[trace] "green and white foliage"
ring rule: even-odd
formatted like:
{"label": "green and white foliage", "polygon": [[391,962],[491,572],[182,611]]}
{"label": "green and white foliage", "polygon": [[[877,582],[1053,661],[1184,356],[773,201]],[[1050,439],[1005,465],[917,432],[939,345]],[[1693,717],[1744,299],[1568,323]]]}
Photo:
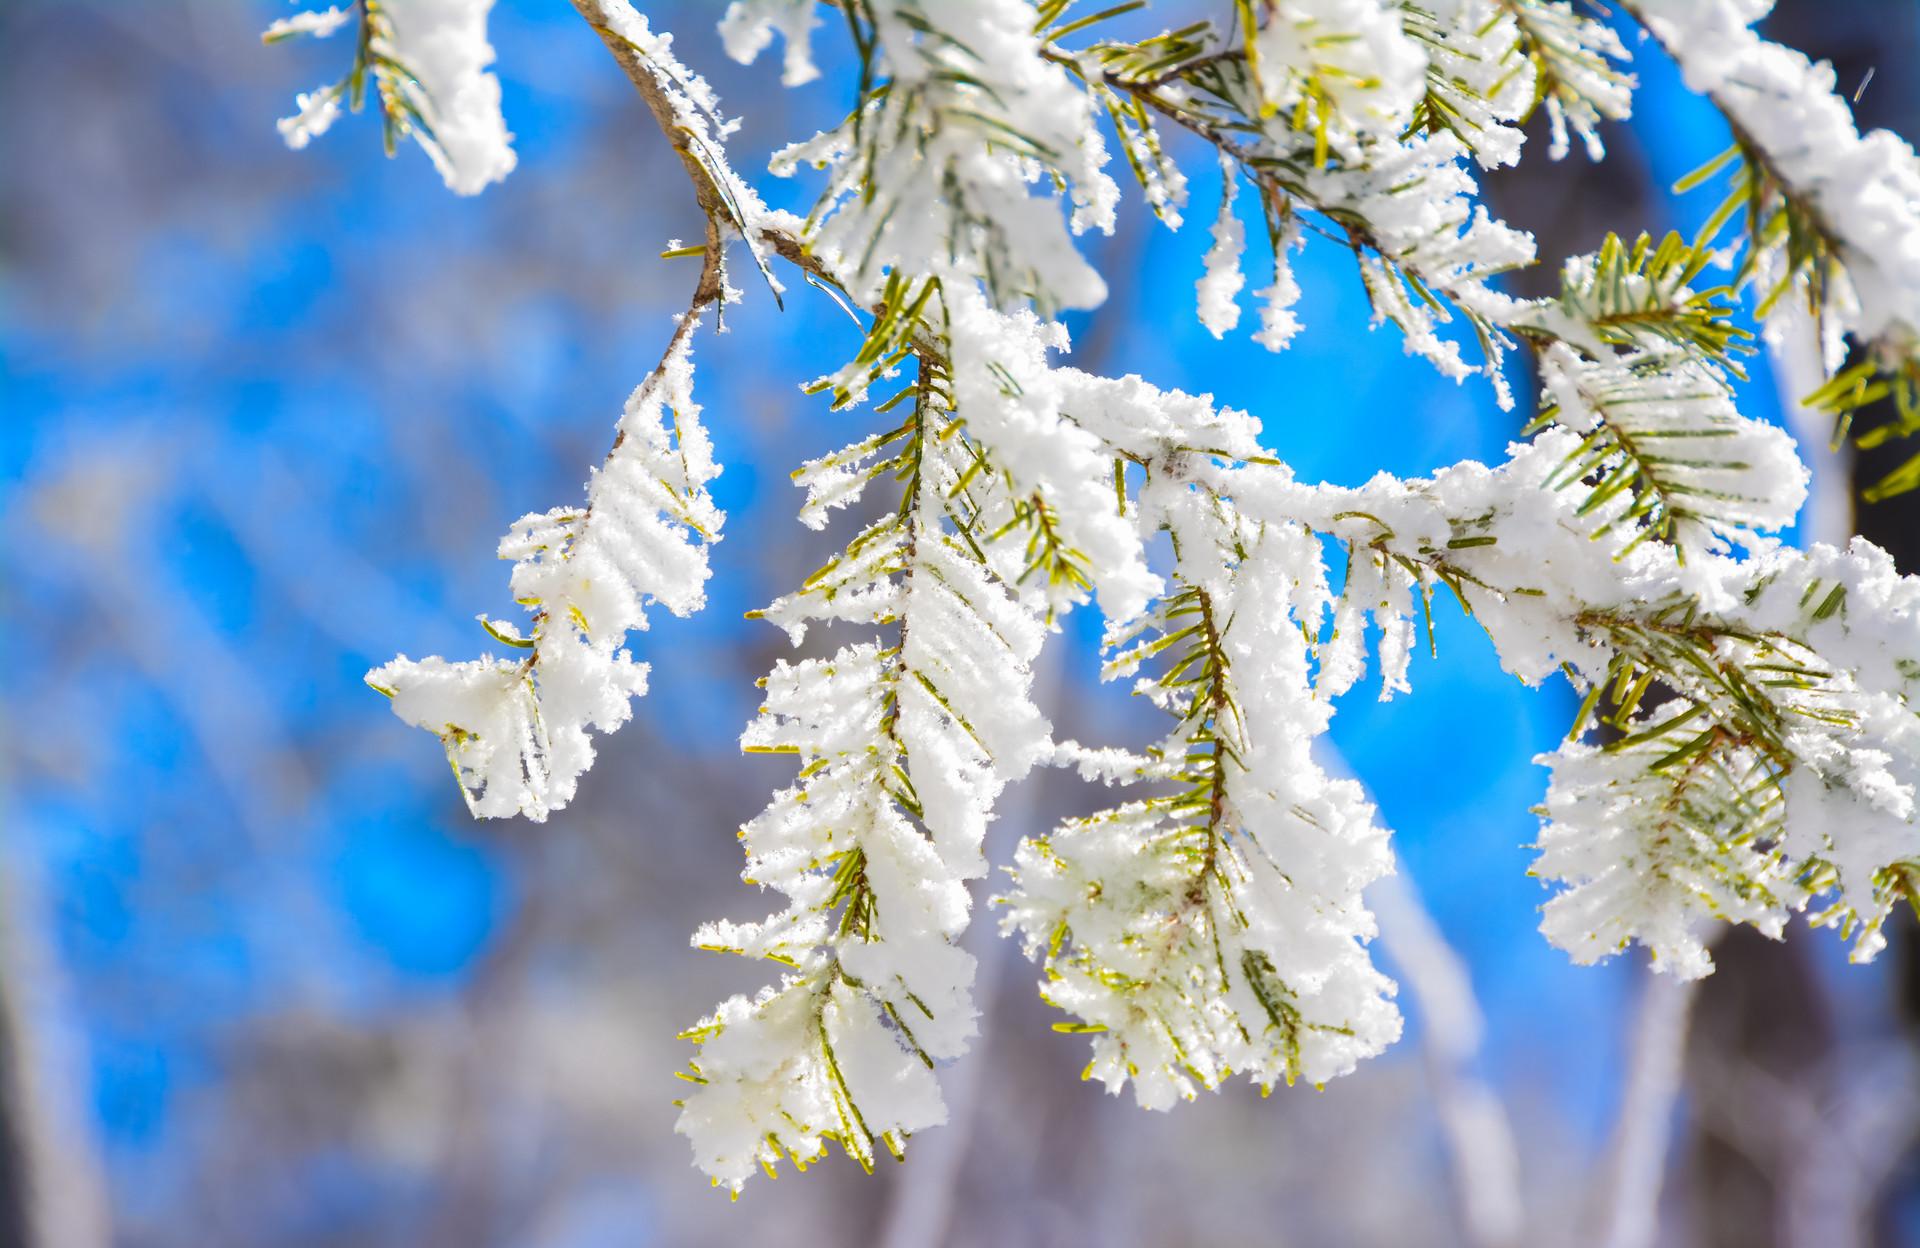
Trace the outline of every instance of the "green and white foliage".
{"label": "green and white foliage", "polygon": [[[1687,976],[1706,973],[1705,933],[1714,917],[1748,923],[1777,936],[1790,914],[1819,899],[1815,917],[1856,936],[1854,957],[1865,961],[1881,948],[1880,924],[1898,900],[1912,897],[1916,781],[1920,781],[1920,724],[1912,711],[1920,674],[1912,657],[1920,641],[1915,584],[1896,575],[1884,553],[1858,541],[1846,552],[1818,545],[1807,555],[1776,549],[1742,563],[1711,556],[1673,580],[1673,588],[1587,616],[1587,633],[1612,651],[1608,669],[1594,674],[1582,724],[1604,697],[1620,735],[1603,747],[1584,744],[1576,736],[1544,760],[1553,770],[1537,872],[1573,885],[1547,907],[1547,935],[1586,962],[1638,939],[1653,951],[1657,965]],[[1657,708],[1643,709],[1645,693],[1658,681],[1673,697]]]}
{"label": "green and white foliage", "polygon": [[[1123,36],[1142,2],[1085,12],[1068,0],[736,0],[719,20],[725,48],[743,62],[784,40],[784,82],[813,80],[819,39],[846,39],[846,119],[780,154],[775,172],[819,179],[810,217],[770,212],[724,152],[732,126],[710,89],[625,0],[573,0],[659,124],[707,221],[697,284],[660,365],[636,390],[584,506],[528,516],[500,546],[531,628],[483,621],[506,658],[397,660],[369,676],[403,718],[439,735],[475,814],[543,816],[571,798],[600,732],[623,722],[646,671],[624,648],[650,603],[696,610],[722,520],[705,491],[715,466],[691,391],[690,341],[707,308],[750,296],[727,281],[728,251],[744,250],[778,297],[777,264],[846,303],[864,330],[806,390],[863,427],[851,445],[799,467],[802,523],[847,533],[836,555],[756,615],[827,647],[775,665],[743,747],[793,757],[795,776],[741,832],[748,878],[782,899],[763,921],[705,925],[694,943],[774,963],[765,989],[725,1001],[695,1026],[680,1127],[712,1182],[737,1193],[756,1169],[812,1163],[832,1141],[865,1166],[946,1118],[938,1077],[974,1034],[973,959],[961,947],[996,799],[1035,765],[1074,766],[1117,787],[1113,802],[1020,844],[1001,923],[1044,968],[1043,993],[1093,1045],[1087,1076],[1162,1108],[1242,1073],[1263,1088],[1342,1075],[1399,1035],[1393,985],[1372,966],[1366,887],[1394,867],[1389,841],[1362,789],[1315,755],[1339,700],[1373,667],[1381,698],[1411,692],[1409,660],[1453,602],[1490,637],[1505,668],[1530,685],[1565,677],[1583,701],[1567,740],[1551,753],[1536,873],[1556,886],[1542,930],[1581,962],[1642,943],[1662,970],[1705,974],[1714,923],[1744,922],[1777,936],[1796,912],[1844,928],[1869,958],[1891,907],[1920,890],[1920,585],[1872,547],[1785,549],[1772,534],[1799,514],[1808,475],[1785,433],[1736,409],[1746,289],[1770,334],[1797,308],[1866,354],[1814,397],[1842,414],[1891,386],[1911,400],[1920,305],[1920,169],[1897,139],[1858,135],[1827,70],[1751,34],[1762,0],[1633,0],[1628,6],[1735,122],[1741,166],[1728,207],[1698,241],[1604,238],[1592,254],[1563,259],[1558,295],[1526,301],[1500,289],[1501,274],[1534,261],[1534,240],[1480,205],[1474,171],[1520,160],[1528,114],[1547,108],[1557,157],[1576,135],[1597,159],[1603,122],[1628,115],[1634,81],[1614,29],[1565,0],[1236,0],[1228,20]],[[1106,286],[1074,235],[1113,227],[1120,197],[1106,169],[1116,147],[1147,211],[1181,229],[1190,171],[1226,183],[1196,293],[1199,320],[1217,336],[1239,327],[1245,263],[1259,264],[1257,341],[1280,351],[1302,324],[1289,257],[1304,245],[1348,249],[1380,322],[1450,378],[1481,377],[1504,408],[1503,361],[1525,347],[1543,383],[1538,415],[1505,460],[1343,489],[1301,481],[1263,445],[1257,419],[1194,396],[1069,368],[1057,309],[1098,305]],[[474,190],[510,165],[485,39],[486,0],[370,0],[277,23],[268,37],[359,30],[349,76],[303,101],[296,146],[373,88],[389,137],[419,137],[456,190]],[[1062,613],[1106,616],[1107,668],[1167,715],[1166,733],[1143,753],[1056,741],[1032,694],[1034,663]],[[1745,212],[1746,253],[1715,248],[1726,219]]]}
{"label": "green and white foliage", "polygon": [[1241,1071],[1266,1089],[1302,1077],[1321,1084],[1397,1039],[1401,1025],[1390,982],[1372,967],[1363,944],[1374,932],[1360,890],[1392,868],[1386,835],[1357,782],[1329,777],[1312,758],[1312,742],[1327,726],[1332,707],[1313,687],[1310,638],[1332,601],[1318,542],[1298,525],[1250,523],[1222,496],[1173,469],[1142,491],[1141,521],[1170,531],[1176,551],[1173,588],[1154,608],[1110,634],[1108,677],[1138,675],[1137,689],[1174,717],[1174,728],[1140,759],[1093,758],[1091,769],[1112,778],[1117,769],[1158,792],[1076,820],[1020,847],[1006,923],[1047,966],[1043,998],[1079,1019],[1057,1029],[1096,1033],[1086,1074],[1116,1091],[1131,1080],[1141,1106],[1164,1109]]}
{"label": "green and white foliage", "polygon": [[1604,157],[1604,145],[1599,132],[1601,121],[1618,121],[1630,116],[1634,78],[1618,66],[1629,56],[1615,31],[1602,20],[1600,7],[1586,4],[1581,0],[1495,0],[1513,20],[1520,45],[1534,68],[1535,101],[1545,105],[1551,126],[1551,156],[1562,159],[1569,150],[1569,130],[1580,137],[1588,155],[1596,161]]}
{"label": "green and white foliage", "polygon": [[705,489],[719,471],[691,395],[692,369],[688,349],[698,317],[690,315],[676,335],[666,358],[629,398],[614,448],[589,484],[586,508],[561,508],[520,518],[499,545],[499,556],[513,562],[513,599],[532,614],[531,632],[480,616],[485,632],[523,657],[450,663],[436,657],[415,662],[403,656],[368,674],[368,683],[390,698],[400,718],[440,735],[471,811],[482,818],[522,814],[537,820],[569,802],[594,753],[587,729],[612,732],[629,717],[631,698],[645,693],[647,669],[623,648],[630,631],[647,627],[645,605],[654,601],[683,616],[701,608],[709,571],[707,545],[718,539],[723,518]]}
{"label": "green and white foliage", "polygon": [[955,945],[970,910],[965,881],[985,875],[982,839],[996,794],[1030,767],[1045,745],[1048,727],[1030,700],[1031,665],[1046,630],[1035,601],[1022,602],[1012,576],[1022,527],[1003,482],[975,471],[980,453],[954,420],[934,380],[923,375],[904,426],[805,473],[812,486],[844,465],[899,486],[899,503],[767,614],[797,635],[810,623],[838,620],[880,626],[889,636],[845,646],[828,658],[779,663],[765,681],[766,703],[742,741],[747,750],[793,754],[800,769],[795,783],[743,830],[750,879],[787,895],[787,909],[756,925],[710,924],[694,936],[698,945],[776,960],[790,970],[757,999],[732,998],[689,1034],[703,1042],[680,1122],[703,1169],[731,1186],[785,1155],[804,1166],[830,1137],[870,1165],[878,1142],[898,1153],[908,1135],[945,1119],[932,1069],[963,1052],[973,1031],[973,957]]}
{"label": "green and white foliage", "polygon": [[[1750,28],[1771,10],[1771,0],[1632,0],[1626,6],[1674,56],[1690,88],[1708,97],[1726,117],[1735,138],[1733,146],[1681,184],[1698,185],[1729,169],[1731,186],[1702,236],[1709,239],[1732,221],[1740,222],[1745,248],[1737,271],[1770,335],[1815,331],[1823,346],[1828,380],[1805,401],[1835,414],[1835,443],[1850,435],[1855,411],[1890,394],[1898,401],[1895,421],[1859,433],[1863,447],[1920,432],[1920,229],[1920,160],[1908,142],[1885,129],[1861,135],[1831,66],[1765,39]],[[1920,452],[1865,492],[1869,502],[1920,486]]]}
{"label": "green and white foliage", "polygon": [[1029,192],[1035,182],[1061,187],[1071,200],[1070,228],[1112,230],[1117,188],[1102,169],[1108,159],[1088,101],[1063,68],[1042,58],[1031,6],[1019,0],[855,0],[845,7],[860,64],[856,105],[844,123],[778,155],[773,168],[785,174],[807,165],[827,171],[826,189],[809,223],[809,247],[859,298],[870,299],[889,272],[909,272],[982,281],[996,304],[1030,301],[1042,309],[1095,306],[1105,297],[1104,281],[1073,247],[1054,197]]}
{"label": "green and white foliage", "polygon": [[1515,332],[1530,336],[1541,346],[1542,408],[1532,430],[1558,425],[1583,435],[1561,472],[1558,485],[1585,487],[1582,513],[1597,513],[1619,494],[1630,495],[1633,505],[1614,513],[1607,526],[1629,526],[1634,543],[1658,538],[1686,548],[1722,549],[1745,534],[1791,524],[1805,500],[1807,474],[1786,431],[1738,413],[1730,389],[1750,334],[1731,323],[1728,287],[1692,288],[1714,256],[1669,234],[1657,248],[1644,234],[1630,248],[1610,234],[1597,254],[1570,258],[1563,271],[1561,297],[1510,322]]}
{"label": "green and white foliage", "polygon": [[412,138],[421,145],[451,190],[468,196],[505,177],[515,166],[515,156],[501,111],[499,80],[486,69],[495,60],[485,27],[492,0],[357,0],[348,7],[303,12],[274,22],[263,35],[269,43],[298,36],[326,37],[352,23],[355,31],[351,64],[344,78],[298,96],[296,112],[278,123],[287,145],[298,150],[330,128],[343,107],[360,112],[370,91],[382,120],[385,148],[391,156],[402,139]]}

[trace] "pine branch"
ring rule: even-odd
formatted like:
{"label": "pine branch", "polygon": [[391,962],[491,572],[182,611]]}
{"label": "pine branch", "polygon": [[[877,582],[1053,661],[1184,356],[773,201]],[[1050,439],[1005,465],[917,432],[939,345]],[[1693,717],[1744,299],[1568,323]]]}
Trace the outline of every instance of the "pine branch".
{"label": "pine branch", "polygon": [[1595,537],[1625,531],[1628,549],[1646,540],[1674,541],[1684,548],[1717,548],[1730,536],[1751,542],[1750,531],[1776,528],[1791,522],[1805,496],[1805,473],[1797,467],[1790,437],[1781,429],[1742,417],[1733,406],[1724,380],[1683,351],[1639,351],[1598,361],[1584,361],[1558,343],[1541,356],[1546,403],[1528,432],[1560,424],[1582,435],[1550,487],[1581,491],[1578,515],[1592,517]]}
{"label": "pine branch", "polygon": [[[1861,136],[1846,104],[1833,90],[1832,69],[1751,33],[1744,14],[1715,5],[1676,9],[1669,0],[1630,0],[1622,6],[1671,54],[1726,121],[1734,138],[1732,146],[1675,186],[1685,191],[1729,170],[1730,189],[1701,232],[1701,247],[1737,218],[1746,248],[1735,284],[1755,289],[1755,315],[1763,321],[1798,304],[1815,326],[1831,377],[1802,402],[1833,415],[1835,446],[1852,436],[1855,414],[1889,395],[1897,401],[1895,419],[1865,433],[1862,443],[1875,445],[1920,431],[1920,313],[1913,308],[1899,258],[1920,231],[1912,148],[1885,130]],[[1864,492],[1870,502],[1920,485],[1920,453]],[[1710,65],[1693,55],[1695,40],[1717,45]],[[1863,358],[1843,370],[1847,336],[1853,337]]]}
{"label": "pine branch", "polygon": [[[523,518],[502,546],[533,629],[482,620],[513,661],[393,663],[375,675],[403,717],[437,732],[476,813],[543,813],[564,801],[593,751],[586,730],[617,727],[646,672],[621,646],[652,598],[679,612],[697,607],[720,518],[703,488],[715,469],[691,397],[688,346],[703,311],[729,301],[724,248],[739,236],[772,287],[775,254],[837,300],[861,329],[857,348],[808,387],[842,413],[872,400],[872,429],[798,469],[806,525],[864,506],[869,518],[832,558],[760,613],[797,642],[815,626],[878,630],[827,655],[776,664],[743,749],[796,757],[797,775],[743,831],[749,877],[786,898],[764,922],[707,924],[697,944],[781,964],[780,982],[726,1002],[687,1035],[700,1044],[679,1126],[714,1181],[736,1193],[755,1167],[805,1166],[834,1141],[864,1167],[943,1116],[936,1068],[964,1051],[972,1024],[966,883],[986,872],[981,839],[1001,787],[1045,756],[1140,790],[1021,848],[1006,924],[1048,968],[1047,994],[1094,1043],[1091,1075],[1159,1107],[1244,1071],[1262,1086],[1341,1075],[1398,1034],[1390,986],[1370,964],[1364,886],[1391,867],[1387,841],[1358,785],[1329,777],[1312,756],[1334,707],[1377,653],[1382,698],[1408,690],[1420,627],[1436,653],[1435,596],[1445,588],[1523,682],[1564,672],[1587,699],[1552,767],[1541,868],[1569,885],[1549,909],[1548,936],[1588,959],[1638,939],[1686,974],[1705,969],[1695,921],[1716,916],[1772,929],[1817,897],[1866,958],[1892,905],[1920,891],[1913,827],[1920,800],[1920,589],[1871,548],[1787,550],[1763,535],[1797,512],[1805,470],[1780,432],[1738,415],[1725,392],[1747,347],[1731,294],[1770,273],[1843,315],[1863,248],[1827,238],[1835,181],[1811,186],[1760,125],[1736,204],[1763,259],[1729,285],[1697,290],[1712,240],[1607,241],[1566,266],[1556,300],[1517,301],[1489,282],[1534,257],[1531,239],[1486,216],[1466,161],[1511,162],[1531,103],[1586,137],[1629,103],[1617,40],[1561,0],[1486,0],[1435,13],[1391,4],[1352,4],[1316,18],[1297,6],[1238,4],[1227,36],[1208,24],[1065,50],[1138,6],[856,0],[837,6],[853,48],[854,107],[842,124],[781,154],[778,170],[823,169],[825,188],[808,222],[770,211],[727,164],[719,102],[625,0],[574,0],[631,80],[680,162],[706,226],[697,285],[659,367],[636,392],[585,506]],[[1550,401],[1509,461],[1344,489],[1303,483],[1260,442],[1258,421],[1198,397],[1056,365],[1066,334],[1045,313],[1099,302],[1105,288],[1067,233],[1114,221],[1095,112],[1106,114],[1153,212],[1177,223],[1186,181],[1161,138],[1180,129],[1215,149],[1227,187],[1200,290],[1201,322],[1218,333],[1237,321],[1245,231],[1232,198],[1245,180],[1259,200],[1275,265],[1258,340],[1278,348],[1297,327],[1287,252],[1309,228],[1351,249],[1375,312],[1448,376],[1499,372],[1512,338],[1538,349]],[[1056,616],[1095,597],[1109,619],[1110,665],[1173,721],[1144,756],[1053,744],[1030,695],[1031,663]],[[721,22],[729,53],[746,60],[782,33],[790,82],[812,74],[806,0],[742,0]],[[1907,351],[1840,373],[1814,398],[1840,412],[1920,377]],[[463,140],[396,76],[394,126],[431,125],[442,172],[467,178]],[[1878,349],[1906,351],[1891,315],[1844,325]],[[323,130],[339,98],[305,97],[289,138]],[[278,22],[269,35],[324,34],[347,20],[333,11]],[[1720,3],[1634,0],[1636,11],[1739,16]],[[1460,321],[1487,359],[1471,368],[1439,327]],[[469,24],[464,74],[479,74],[492,50]],[[1172,539],[1171,586],[1147,560],[1161,533]],[[1334,593],[1326,555],[1345,547],[1345,583]],[[483,97],[478,147],[498,158]]]}

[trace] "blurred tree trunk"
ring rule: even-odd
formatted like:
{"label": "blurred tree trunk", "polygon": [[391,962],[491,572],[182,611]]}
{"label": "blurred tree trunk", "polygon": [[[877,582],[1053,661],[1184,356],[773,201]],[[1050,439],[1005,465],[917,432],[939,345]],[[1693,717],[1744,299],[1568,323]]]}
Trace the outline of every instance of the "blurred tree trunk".
{"label": "blurred tree trunk", "polygon": [[0,866],[0,1248],[105,1248],[110,1241],[109,1220],[92,1139],[80,1121],[74,1081],[65,1077],[59,1022],[65,1000],[63,970],[49,947],[50,921],[42,902],[37,873],[16,861]]}
{"label": "blurred tree trunk", "polygon": [[26,1082],[21,1069],[17,1014],[12,1001],[12,983],[0,981],[0,1248],[33,1248],[35,1242],[29,1231],[28,1203],[30,1187],[25,1136],[24,1090]]}

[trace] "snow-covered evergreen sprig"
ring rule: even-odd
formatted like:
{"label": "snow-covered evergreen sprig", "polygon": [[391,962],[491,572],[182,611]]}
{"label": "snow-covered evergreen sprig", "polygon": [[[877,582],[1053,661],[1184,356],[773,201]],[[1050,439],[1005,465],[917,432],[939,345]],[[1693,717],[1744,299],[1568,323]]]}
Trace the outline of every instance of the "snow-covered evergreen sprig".
{"label": "snow-covered evergreen sprig", "polygon": [[[711,1180],[737,1194],[756,1167],[811,1163],[834,1140],[863,1165],[945,1119],[938,1070],[962,1054],[975,1025],[972,957],[961,948],[991,812],[1004,786],[1044,759],[1128,786],[1121,801],[1021,844],[1004,923],[1046,967],[1043,992],[1095,1046],[1089,1075],[1161,1107],[1245,1073],[1262,1087],[1343,1074],[1398,1034],[1392,987],[1369,962],[1366,886],[1393,867],[1388,841],[1361,789],[1314,756],[1333,712],[1375,663],[1379,697],[1411,692],[1414,650],[1439,651],[1449,600],[1489,636],[1504,668],[1530,685],[1565,677],[1582,703],[1549,768],[1536,873],[1555,887],[1542,930],[1581,962],[1640,942],[1664,971],[1704,974],[1711,922],[1743,922],[1776,936],[1796,912],[1846,929],[1864,960],[1893,908],[1920,890],[1920,585],[1869,544],[1789,550],[1774,535],[1800,512],[1808,474],[1783,431],[1738,411],[1744,289],[1776,338],[1791,307],[1820,321],[1832,377],[1811,400],[1842,415],[1892,389],[1904,415],[1869,439],[1920,426],[1920,270],[1913,152],[1889,135],[1860,136],[1827,71],[1751,32],[1764,0],[1627,0],[1734,125],[1739,170],[1728,206],[1696,241],[1616,238],[1563,263],[1557,296],[1520,300],[1494,279],[1535,259],[1534,239],[1486,212],[1473,171],[1517,162],[1529,112],[1548,109],[1553,158],[1629,112],[1633,83],[1614,29],[1568,0],[1236,0],[1228,20],[1123,36],[1132,3],[1086,11],[1069,0],[847,0],[846,120],[778,157],[779,173],[821,175],[811,218],[769,211],[724,151],[734,127],[708,86],[626,0],[573,0],[642,97],[706,218],[699,283],[658,370],[637,389],[585,506],[526,517],[502,545],[532,629],[486,621],[508,659],[395,661],[372,676],[402,716],[439,734],[475,813],[543,815],[570,798],[599,731],[623,721],[646,670],[623,649],[649,603],[696,608],[721,519],[704,491],[714,467],[691,395],[690,339],[704,312],[733,298],[725,252],[740,243],[779,297],[775,264],[789,264],[863,322],[858,344],[805,387],[868,428],[800,469],[803,524],[853,530],[833,558],[758,614],[818,649],[775,665],[744,747],[794,757],[796,776],[742,832],[748,877],[785,899],[764,921],[704,925],[694,943],[777,963],[780,979],[699,1022],[680,1127]],[[1301,327],[1291,253],[1329,242],[1352,252],[1375,316],[1449,377],[1486,376],[1503,408],[1507,353],[1523,345],[1539,366],[1540,414],[1503,461],[1342,488],[1303,482],[1263,444],[1258,420],[1198,396],[1068,367],[1055,309],[1098,304],[1106,288],[1073,236],[1115,222],[1109,135],[1159,221],[1181,228],[1191,146],[1226,180],[1196,307],[1216,335],[1238,326],[1253,204],[1265,231],[1258,342],[1280,350]],[[296,146],[371,87],[396,138],[419,137],[456,190],[472,190],[510,166],[479,0],[366,0],[277,22],[268,38],[359,31],[354,69],[287,124]],[[1108,620],[1110,664],[1173,721],[1145,754],[1053,742],[1031,689],[1035,659],[1060,614],[1095,601]],[[788,84],[814,78],[819,7],[805,0],[734,0],[720,21],[728,54],[749,61],[780,36]],[[1729,281],[1716,280],[1716,233],[1744,210],[1748,245]],[[1867,358],[1841,368],[1849,335]]]}
{"label": "snow-covered evergreen sprig", "polygon": [[[777,173],[809,166],[830,171],[808,233],[811,247],[861,299],[870,298],[891,269],[919,273],[940,256],[942,275],[958,272],[981,281],[998,304],[1031,301],[1044,310],[1092,306],[1104,299],[1105,283],[1075,250],[1056,202],[1028,190],[1044,177],[1068,192],[1072,230],[1111,229],[1117,189],[1102,168],[1108,159],[1088,101],[1062,68],[1041,58],[1032,6],[1017,0],[852,0],[845,7],[860,66],[856,105],[843,124],[782,152],[774,161]],[[750,40],[733,48],[749,57],[758,47]]]}
{"label": "snow-covered evergreen sprig", "polygon": [[[1624,6],[1676,58],[1688,86],[1711,100],[1727,119],[1734,144],[1680,183],[1683,190],[1725,173],[1730,181],[1724,199],[1701,233],[1708,241],[1730,222],[1740,223],[1744,245],[1736,280],[1754,291],[1755,312],[1773,338],[1801,332],[1807,320],[1821,348],[1828,378],[1802,401],[1834,415],[1836,443],[1856,433],[1863,448],[1920,432],[1920,159],[1908,141],[1884,129],[1861,134],[1830,66],[1764,38],[1751,27],[1771,6],[1736,0],[1633,0]],[[1864,491],[1869,502],[1920,486],[1920,452]],[[1889,395],[1896,400],[1896,419],[1866,430],[1853,429],[1859,410]],[[1860,350],[1850,364],[1849,341]]]}
{"label": "snow-covered evergreen sprig", "polygon": [[1599,125],[1604,121],[1622,121],[1631,114],[1631,94],[1637,84],[1633,76],[1617,66],[1630,58],[1618,35],[1594,7],[1571,0],[1493,0],[1513,22],[1519,42],[1535,71],[1535,103],[1545,103],[1551,127],[1551,157],[1559,160],[1569,151],[1569,130],[1578,135],[1591,159],[1602,159],[1605,151]]}
{"label": "snow-covered evergreen sprig", "polygon": [[392,157],[401,141],[411,138],[425,151],[449,188],[461,194],[474,194],[513,171],[516,159],[501,111],[499,81],[488,69],[495,55],[487,36],[487,16],[494,0],[354,0],[349,11],[335,6],[274,21],[262,36],[268,44],[298,36],[327,37],[353,20],[356,32],[349,70],[341,79],[298,96],[296,112],[278,123],[287,145],[299,149],[329,129],[343,108],[360,112],[370,93],[380,115],[386,153]]}
{"label": "snow-covered evergreen sprig", "polygon": [[691,335],[700,317],[689,312],[659,368],[634,391],[619,422],[615,446],[588,486],[588,506],[528,515],[517,521],[498,547],[501,559],[513,560],[513,599],[532,614],[532,630],[480,617],[491,638],[523,656],[451,663],[436,657],[415,661],[403,656],[367,674],[368,683],[391,699],[396,715],[440,736],[471,811],[482,818],[523,814],[538,821],[568,802],[594,755],[587,729],[611,733],[629,718],[631,698],[645,693],[647,668],[624,649],[630,631],[647,627],[646,606],[655,602],[682,616],[700,608],[709,571],[707,547],[718,539],[723,518],[706,489],[719,470],[692,396]]}
{"label": "snow-covered evergreen sprig", "polygon": [[985,874],[982,841],[995,797],[1043,754],[1049,728],[1030,698],[1031,666],[1044,635],[1044,595],[1021,595],[1021,568],[1036,525],[952,414],[950,386],[938,361],[923,359],[898,405],[907,412],[899,427],[804,468],[808,522],[825,523],[825,507],[855,505],[871,481],[895,482],[898,500],[792,592],[761,612],[799,642],[810,625],[833,622],[876,626],[892,636],[845,645],[829,657],[778,662],[764,683],[766,701],[742,740],[745,750],[794,755],[799,774],[741,834],[748,858],[745,878],[786,895],[787,908],[759,924],[709,923],[694,936],[696,946],[774,960],[790,970],[757,998],[731,998],[686,1034],[702,1046],[686,1076],[699,1086],[685,1099],[679,1123],[704,1171],[735,1191],[754,1170],[787,1159],[804,1168],[832,1140],[867,1167],[882,1148],[900,1156],[911,1133],[944,1121],[935,1064],[961,1055],[974,1029],[973,957],[955,944],[969,920],[967,881]]}
{"label": "snow-covered evergreen sprig", "polygon": [[1242,1072],[1265,1089],[1302,1078],[1317,1084],[1346,1072],[1396,1039],[1401,1025],[1389,981],[1372,966],[1363,944],[1374,930],[1360,892],[1392,866],[1386,837],[1356,781],[1328,776],[1312,758],[1312,743],[1328,722],[1331,707],[1314,693],[1305,620],[1316,630],[1329,598],[1319,543],[1300,527],[1246,524],[1218,494],[1175,484],[1150,490],[1150,510],[1175,536],[1177,586],[1151,613],[1109,636],[1108,678],[1154,669],[1136,687],[1173,716],[1176,725],[1131,768],[1135,780],[1161,791],[1073,821],[1019,848],[1005,923],[1047,967],[1041,996],[1077,1018],[1055,1030],[1092,1033],[1093,1057],[1084,1074],[1115,1091],[1132,1081],[1139,1104],[1161,1110]]}

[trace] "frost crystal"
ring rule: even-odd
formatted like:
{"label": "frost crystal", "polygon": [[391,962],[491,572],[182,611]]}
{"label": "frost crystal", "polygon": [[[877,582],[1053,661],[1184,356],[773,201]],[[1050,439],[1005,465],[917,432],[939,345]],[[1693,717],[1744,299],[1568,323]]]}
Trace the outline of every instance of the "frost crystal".
{"label": "frost crystal", "polygon": [[749,65],[770,42],[777,31],[786,43],[782,82],[788,86],[800,86],[817,78],[819,72],[811,57],[811,33],[817,24],[814,0],[733,0],[719,26],[728,55]]}

